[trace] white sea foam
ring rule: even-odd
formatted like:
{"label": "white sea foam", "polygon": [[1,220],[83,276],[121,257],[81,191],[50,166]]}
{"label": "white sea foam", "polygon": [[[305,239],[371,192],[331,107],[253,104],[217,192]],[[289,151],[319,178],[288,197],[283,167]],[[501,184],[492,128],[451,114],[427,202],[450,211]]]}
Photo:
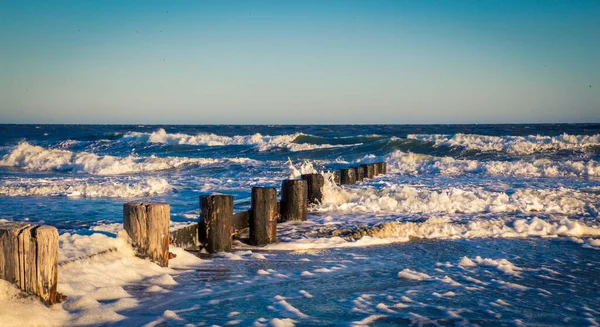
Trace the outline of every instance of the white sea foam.
{"label": "white sea foam", "polygon": [[[280,239],[279,243],[265,245],[263,249],[276,250],[299,250],[333,248],[342,248],[381,245],[393,243],[407,242],[413,239],[439,239],[446,240],[496,237],[505,238],[548,237],[600,237],[600,226],[590,225],[586,222],[564,218],[552,220],[546,220],[536,217],[529,219],[510,219],[506,218],[490,219],[475,219],[465,222],[453,222],[448,216],[439,218],[431,218],[424,222],[388,222],[363,230],[359,230],[342,237],[337,236],[331,237],[316,238],[308,234],[300,234],[294,238]],[[253,248],[238,242],[235,246]],[[466,261],[460,263],[469,266]]]}
{"label": "white sea foam", "polygon": [[388,172],[409,175],[439,174],[449,176],[458,176],[466,174],[484,174],[493,176],[528,177],[600,177],[600,163],[593,160],[585,161],[575,161],[571,160],[557,161],[547,159],[508,161],[485,161],[456,159],[449,157],[441,157],[403,152],[398,150],[385,157],[388,164]]}
{"label": "white sea foam", "polygon": [[429,214],[434,213],[485,213],[520,212],[524,213],[537,212],[577,215],[598,214],[595,204],[600,200],[600,195],[567,188],[545,189],[524,188],[516,190],[510,194],[498,191],[491,191],[476,187],[431,188],[423,186],[414,186],[395,184],[391,184],[384,188],[379,189],[367,186],[363,187],[345,188],[336,186],[332,183],[326,183],[324,189],[324,197],[323,204],[314,209],[320,212],[353,212]]}
{"label": "white sea foam", "polygon": [[163,178],[150,178],[138,180],[121,181],[117,180],[106,179],[91,181],[89,179],[75,178],[58,179],[56,178],[21,178],[17,180],[8,180],[0,182],[0,195],[5,196],[57,196],[80,197],[105,197],[128,198],[153,196],[166,193],[172,190],[172,186]]}
{"label": "white sea foam", "polygon": [[24,142],[18,145],[0,161],[0,166],[6,166],[35,171],[70,171],[83,172],[96,175],[114,175],[136,173],[142,173],[180,168],[189,165],[210,165],[224,162],[237,163],[256,163],[256,161],[246,158],[230,158],[218,159],[175,157],[139,157],[135,156],[119,157],[107,155],[101,156],[92,153],[84,152],[77,153],[66,150],[49,149]]}
{"label": "white sea foam", "polygon": [[47,309],[37,299],[23,296],[21,292],[8,283],[0,281],[0,314],[3,326],[99,325],[112,323],[125,319],[121,311],[137,307],[141,304],[127,292],[124,287],[133,283],[144,287],[150,292],[169,292],[164,288],[177,284],[172,276],[181,273],[171,268],[186,269],[193,269],[207,262],[178,248],[169,249],[178,256],[169,263],[170,268],[164,268],[145,260],[136,257],[125,232],[121,232],[115,239],[102,234],[94,234],[90,236],[63,234],[59,236],[59,275],[58,291],[67,296],[67,301]]}
{"label": "white sea foam", "polygon": [[432,278],[430,276],[424,273],[422,273],[409,269],[404,269],[398,273],[398,278],[403,279],[411,280],[415,280],[419,281],[428,279]]}
{"label": "white sea foam", "polygon": [[273,136],[265,135],[264,136],[258,133],[250,135],[222,136],[210,133],[200,133],[196,135],[192,135],[180,133],[168,133],[163,129],[158,129],[157,131],[150,133],[130,132],[123,136],[123,140],[128,141],[170,144],[200,145],[213,146],[238,145],[251,145],[260,151],[266,151],[277,148],[286,149],[290,151],[303,151],[317,149],[339,147],[349,146],[347,145],[315,144],[301,143],[295,143],[296,139],[305,134],[299,133]]}
{"label": "white sea foam", "polygon": [[459,263],[460,266],[467,268],[478,267],[476,266],[485,267],[493,267],[501,271],[506,274],[518,276],[522,269],[516,266],[512,263],[506,259],[497,259],[483,258],[477,255],[473,260],[467,257],[463,257]]}
{"label": "white sea foam", "polygon": [[436,143],[435,146],[445,146],[462,147],[469,150],[503,152],[513,154],[528,154],[553,151],[568,150],[586,151],[588,148],[600,146],[600,134],[592,135],[575,135],[563,134],[559,136],[543,136],[539,135],[521,136],[494,136],[470,134],[457,134],[453,135],[435,134],[409,134],[406,138]]}

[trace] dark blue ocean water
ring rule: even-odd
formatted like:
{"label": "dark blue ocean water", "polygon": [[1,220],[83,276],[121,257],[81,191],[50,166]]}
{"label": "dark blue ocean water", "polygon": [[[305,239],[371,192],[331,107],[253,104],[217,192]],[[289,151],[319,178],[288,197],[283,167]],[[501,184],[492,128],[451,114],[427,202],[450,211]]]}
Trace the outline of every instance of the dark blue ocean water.
{"label": "dark blue ocean water", "polygon": [[[235,195],[235,211],[248,210],[251,186],[279,187],[282,180],[309,171],[325,172],[365,162],[387,161],[389,174],[354,187],[328,188],[326,202],[310,209],[309,222],[302,226],[280,226],[282,247],[263,250],[268,260],[254,261],[240,253],[241,262],[219,257],[212,264],[230,272],[216,282],[199,272],[180,275],[170,294],[183,298],[176,302],[149,297],[133,285],[128,288],[141,305],[118,312],[128,318],[121,325],[143,324],[160,318],[165,310],[183,310],[197,304],[212,311],[196,309],[179,313],[184,320],[165,320],[167,326],[203,323],[222,325],[237,319],[239,325],[278,323],[272,319],[291,318],[299,325],[346,325],[365,319],[364,325],[404,325],[436,322],[442,325],[592,325],[600,321],[600,287],[597,280],[600,240],[600,124],[554,124],[546,125],[367,125],[269,126],[221,125],[217,126],[99,125],[0,125],[0,219],[51,224],[61,232],[89,235],[97,231],[111,236],[122,220],[122,203],[132,200],[148,199],[169,202],[174,224],[186,224],[198,220],[198,196],[215,192]],[[384,224],[393,226],[372,238],[348,238],[339,242],[364,242],[364,246],[335,243],[331,237]],[[405,268],[424,273],[431,277],[424,280],[405,280],[396,275]],[[490,258],[472,269],[458,265],[463,256]],[[278,271],[287,277],[257,280],[257,269]],[[303,278],[301,272],[338,266],[329,273]],[[507,265],[497,263],[504,258],[520,269],[516,274],[506,273]],[[300,310],[305,316],[288,311],[278,295]],[[214,289],[214,296],[189,292],[197,287]],[[242,287],[231,282],[240,276],[256,282]],[[441,281],[446,275],[462,286]],[[296,294],[306,289],[314,298]],[[214,309],[219,302],[227,312]],[[310,257],[310,262],[297,261],[304,256]],[[361,257],[368,258],[368,264],[362,264]]]}

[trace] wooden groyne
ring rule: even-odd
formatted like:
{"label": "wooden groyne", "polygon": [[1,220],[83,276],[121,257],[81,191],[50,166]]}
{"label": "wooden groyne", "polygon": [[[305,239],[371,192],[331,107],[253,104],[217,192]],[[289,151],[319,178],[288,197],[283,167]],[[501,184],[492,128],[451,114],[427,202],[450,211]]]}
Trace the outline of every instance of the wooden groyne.
{"label": "wooden groyne", "polygon": [[[324,175],[318,174],[303,174],[300,179],[284,180],[281,185],[281,202],[277,202],[277,192],[276,188],[254,187],[251,192],[251,206],[250,210],[233,214],[233,196],[218,194],[200,196],[200,216],[198,222],[170,232],[170,204],[155,202],[128,202],[123,205],[123,225],[139,257],[146,258],[161,266],[166,267],[173,256],[169,251],[169,245],[174,245],[189,250],[204,250],[209,253],[227,252],[232,250],[232,236],[249,228],[248,244],[261,245],[277,242],[277,223],[289,221],[307,221],[308,205],[317,205],[323,202]],[[55,227],[35,225],[26,223],[0,223],[0,278],[13,283],[26,292],[38,296],[45,304],[50,305],[64,300],[64,296],[57,292],[58,276],[58,232]],[[342,185],[351,185],[384,173],[388,170],[385,162],[341,169],[332,175],[335,182]],[[110,249],[87,257],[114,251]]]}
{"label": "wooden groyne", "polygon": [[[253,245],[261,245],[277,242],[276,226],[277,222],[296,221],[306,221],[307,217],[308,205],[323,203],[323,188],[325,180],[323,174],[303,174],[300,179],[284,180],[281,185],[281,202],[277,202],[277,192],[275,188],[254,187],[251,192],[251,206],[250,210],[233,214],[232,206],[208,201],[208,199],[220,199],[228,203],[233,203],[233,197],[224,195],[211,195],[200,197],[206,199],[200,201],[200,209],[201,213],[199,223],[195,223],[171,232],[169,238],[171,244],[190,250],[199,250],[203,248],[206,252],[211,253],[231,250],[232,236],[248,229],[249,233],[248,244]],[[332,174],[334,181],[342,185],[352,185],[375,176],[385,174],[387,170],[386,162],[380,162],[341,169]]]}

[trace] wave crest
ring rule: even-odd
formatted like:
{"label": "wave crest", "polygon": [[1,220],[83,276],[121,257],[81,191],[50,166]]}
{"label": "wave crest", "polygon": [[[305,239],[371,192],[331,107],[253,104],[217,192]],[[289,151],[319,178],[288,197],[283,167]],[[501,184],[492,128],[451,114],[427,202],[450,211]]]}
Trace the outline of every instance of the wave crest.
{"label": "wave crest", "polygon": [[402,152],[397,150],[386,157],[389,172],[398,173],[406,175],[439,174],[450,176],[457,176],[467,174],[475,174],[480,173],[495,176],[509,176],[513,177],[517,176],[532,177],[600,177],[600,164],[594,160],[584,161],[575,161],[571,160],[559,161],[554,161],[547,159],[541,159],[530,161],[525,160],[511,161],[484,161],[461,159],[455,159],[451,157],[438,157],[426,155]]}
{"label": "wave crest", "polygon": [[57,196],[80,197],[101,197],[124,198],[135,198],[159,195],[171,191],[172,187],[164,178],[150,178],[138,181],[130,182],[123,182],[108,180],[93,183],[89,183],[89,179],[33,179],[23,178],[16,181],[8,181],[0,185],[0,195],[5,196]]}
{"label": "wave crest", "polygon": [[146,157],[129,156],[125,157],[119,157],[107,155],[101,156],[86,152],[75,153],[67,150],[49,149],[24,142],[18,145],[0,161],[0,166],[14,167],[34,171],[68,171],[83,172],[96,175],[115,175],[133,173],[141,173],[181,168],[188,165],[209,165],[223,162],[240,163],[254,163],[257,161],[246,158],[212,159],[202,158],[174,157],[158,157],[154,156]]}
{"label": "wave crest", "polygon": [[454,135],[440,134],[409,134],[406,139],[411,139],[434,143],[436,147],[442,146],[461,147],[469,150],[473,150],[485,152],[501,152],[520,155],[537,153],[542,152],[552,152],[565,150],[578,151],[586,151],[590,148],[600,146],[600,134],[592,135],[574,135],[564,134],[557,136],[544,136],[540,135],[520,136],[494,136],[471,134],[463,134],[459,133]]}
{"label": "wave crest", "polygon": [[250,135],[222,136],[211,133],[200,133],[196,135],[192,135],[181,133],[168,133],[162,128],[154,132],[150,133],[130,132],[123,136],[123,140],[137,142],[158,143],[174,145],[195,145],[216,146],[239,145],[251,145],[261,152],[268,151],[274,149],[285,149],[293,152],[300,151],[348,146],[350,145],[315,144],[305,143],[294,143],[299,137],[308,135],[300,133],[273,136],[257,134]]}

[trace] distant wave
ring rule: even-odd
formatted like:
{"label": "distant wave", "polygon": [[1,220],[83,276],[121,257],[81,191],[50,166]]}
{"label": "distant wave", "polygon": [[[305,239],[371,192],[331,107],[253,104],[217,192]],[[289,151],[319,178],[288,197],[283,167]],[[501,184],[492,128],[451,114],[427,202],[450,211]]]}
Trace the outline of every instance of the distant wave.
{"label": "distant wave", "polygon": [[539,135],[521,136],[494,136],[470,134],[457,134],[453,135],[439,134],[409,134],[406,138],[434,143],[437,147],[441,146],[460,147],[470,150],[486,152],[501,152],[520,155],[527,154],[532,154],[542,152],[552,152],[564,150],[579,151],[588,151],[591,147],[600,147],[600,134],[592,135],[575,135],[563,134],[559,136],[543,136]]}
{"label": "distant wave", "polygon": [[468,174],[485,174],[494,176],[529,177],[600,177],[600,163],[593,160],[585,161],[575,161],[571,160],[555,161],[548,159],[508,161],[484,161],[460,159],[455,159],[451,157],[440,157],[404,152],[398,150],[385,157],[388,164],[388,171],[407,175],[440,174],[450,176],[458,176]]}
{"label": "distant wave", "polygon": [[293,152],[300,151],[348,146],[349,145],[316,144],[304,143],[295,143],[299,137],[308,135],[300,133],[282,135],[274,136],[262,135],[258,133],[250,135],[222,136],[210,133],[200,133],[196,135],[192,135],[180,133],[168,133],[163,129],[158,129],[157,131],[150,133],[130,132],[123,136],[124,141],[159,143],[175,145],[196,145],[215,146],[238,145],[253,145],[257,150],[262,152],[274,149],[285,149]]}
{"label": "distant wave", "polygon": [[43,178],[22,178],[12,181],[5,181],[0,184],[0,195],[5,196],[57,196],[80,197],[102,197],[125,198],[136,198],[149,196],[153,196],[169,192],[173,188],[164,178],[149,178],[141,180],[131,181],[117,181],[107,180],[91,182],[89,179],[61,179],[53,178],[49,179]]}
{"label": "distant wave", "polygon": [[36,171],[68,171],[83,172],[96,175],[115,175],[133,173],[140,173],[174,169],[190,165],[210,165],[224,162],[229,163],[256,163],[256,161],[248,158],[228,158],[218,159],[175,157],[158,157],[154,156],[146,157],[129,156],[125,157],[119,157],[107,155],[101,156],[92,153],[84,152],[75,153],[67,150],[49,149],[24,142],[13,148],[11,152],[3,157],[0,161],[0,166],[4,166]]}

